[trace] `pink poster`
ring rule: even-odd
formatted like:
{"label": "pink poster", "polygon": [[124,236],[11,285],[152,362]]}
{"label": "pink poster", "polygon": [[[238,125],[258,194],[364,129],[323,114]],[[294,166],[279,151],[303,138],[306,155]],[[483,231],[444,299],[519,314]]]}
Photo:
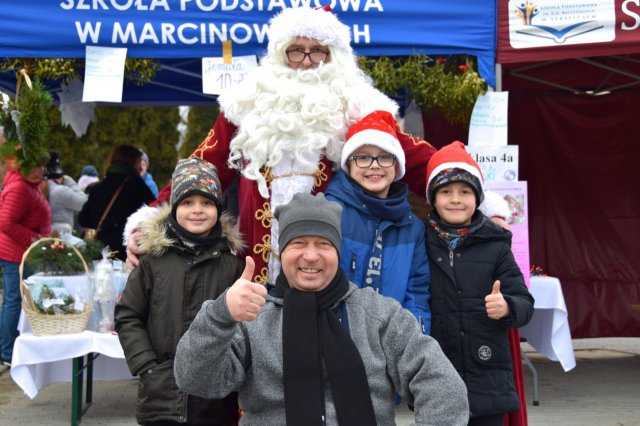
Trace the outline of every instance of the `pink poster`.
{"label": "pink poster", "polygon": [[513,235],[512,242],[512,251],[517,263],[521,270],[528,288],[529,284],[530,269],[529,246],[528,223],[527,181],[505,182],[490,181],[484,183],[484,189],[498,193],[508,202],[512,215],[508,222]]}

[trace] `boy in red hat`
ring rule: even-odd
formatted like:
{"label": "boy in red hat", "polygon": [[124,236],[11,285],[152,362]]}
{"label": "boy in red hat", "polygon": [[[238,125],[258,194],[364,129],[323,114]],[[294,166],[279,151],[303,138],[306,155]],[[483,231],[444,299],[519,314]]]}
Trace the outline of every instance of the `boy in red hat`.
{"label": "boy in red hat", "polygon": [[398,126],[392,115],[385,111],[376,111],[369,114],[349,128],[341,155],[341,171],[334,176],[326,191],[327,198],[341,203],[343,207],[341,220],[343,232],[340,261],[340,266],[350,280],[361,287],[370,287],[382,294],[396,299],[417,318],[425,335],[430,332],[429,289],[430,276],[424,237],[424,225],[411,211],[408,200],[408,185],[400,180],[405,175],[405,155],[398,138]]}
{"label": "boy in red hat", "polygon": [[434,209],[430,214],[426,228],[429,259],[432,273],[431,288],[432,336],[436,339],[467,385],[471,417],[469,426],[501,426],[505,413],[519,409],[519,400],[514,385],[508,335],[508,328],[525,326],[533,314],[533,298],[529,293],[510,249],[511,233],[495,224],[477,209],[483,199],[483,179],[478,165],[467,152],[462,142],[455,142],[444,147],[431,157],[427,166],[427,199]]}

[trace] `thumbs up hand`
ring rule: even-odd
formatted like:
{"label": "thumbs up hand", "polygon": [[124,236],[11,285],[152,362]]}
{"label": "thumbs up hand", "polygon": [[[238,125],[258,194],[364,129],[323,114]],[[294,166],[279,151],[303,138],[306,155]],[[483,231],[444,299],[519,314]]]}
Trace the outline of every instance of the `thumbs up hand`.
{"label": "thumbs up hand", "polygon": [[264,286],[251,281],[254,273],[255,263],[251,257],[246,257],[246,264],[243,272],[240,278],[236,280],[232,286],[227,292],[225,297],[225,301],[231,315],[235,321],[252,321],[256,319],[259,311],[266,302],[267,289]]}
{"label": "thumbs up hand", "polygon": [[509,307],[500,290],[500,281],[496,280],[493,285],[491,293],[485,297],[485,306],[487,314],[491,319],[498,320],[508,315],[509,313]]}

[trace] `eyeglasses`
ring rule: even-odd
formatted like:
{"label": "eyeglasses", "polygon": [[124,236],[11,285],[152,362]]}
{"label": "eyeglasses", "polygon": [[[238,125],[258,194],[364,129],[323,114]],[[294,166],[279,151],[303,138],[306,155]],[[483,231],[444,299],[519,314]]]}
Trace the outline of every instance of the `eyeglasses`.
{"label": "eyeglasses", "polygon": [[303,62],[307,56],[312,64],[318,64],[326,60],[329,55],[329,51],[324,50],[320,49],[313,49],[309,52],[299,48],[295,48],[286,51],[287,58],[289,62],[297,64]]}
{"label": "eyeglasses", "polygon": [[355,162],[356,166],[360,168],[370,168],[375,160],[381,168],[386,168],[394,166],[396,159],[392,154],[384,154],[379,156],[363,155],[354,155],[350,157],[351,161]]}

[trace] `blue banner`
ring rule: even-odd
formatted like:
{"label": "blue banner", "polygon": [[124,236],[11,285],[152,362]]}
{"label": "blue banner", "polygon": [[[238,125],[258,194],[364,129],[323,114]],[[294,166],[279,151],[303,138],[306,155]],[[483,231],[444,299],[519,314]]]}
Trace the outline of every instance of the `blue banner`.
{"label": "blue banner", "polygon": [[330,5],[341,20],[351,28],[356,52],[361,55],[375,56],[471,54],[478,57],[482,76],[493,86],[495,46],[495,0],[489,0],[167,0],[3,0],[0,9],[0,57],[84,57],[86,45],[128,47],[128,56],[164,59],[192,58],[221,55],[222,40],[232,40],[235,55],[262,54],[266,45],[268,19],[285,7]]}

